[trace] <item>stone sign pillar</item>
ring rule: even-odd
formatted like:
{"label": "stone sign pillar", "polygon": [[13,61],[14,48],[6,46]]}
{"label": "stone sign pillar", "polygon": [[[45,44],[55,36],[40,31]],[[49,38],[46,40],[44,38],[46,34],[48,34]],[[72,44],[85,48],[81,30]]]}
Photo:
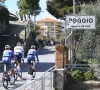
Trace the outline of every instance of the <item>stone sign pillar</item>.
{"label": "stone sign pillar", "polygon": [[56,50],[56,60],[55,61],[57,68],[64,68],[62,67],[66,64],[68,64],[68,47],[66,46],[61,45],[63,44],[58,44],[55,46]]}

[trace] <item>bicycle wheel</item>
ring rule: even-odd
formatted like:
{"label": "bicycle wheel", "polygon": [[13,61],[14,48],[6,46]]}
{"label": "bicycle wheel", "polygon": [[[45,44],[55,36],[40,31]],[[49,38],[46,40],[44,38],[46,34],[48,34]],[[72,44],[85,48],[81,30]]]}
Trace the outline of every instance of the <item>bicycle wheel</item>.
{"label": "bicycle wheel", "polygon": [[13,82],[12,82],[14,85],[15,81],[15,77],[16,73],[14,71],[13,78]]}
{"label": "bicycle wheel", "polygon": [[18,76],[18,72],[16,67],[14,67],[14,71],[15,81],[16,81]]}
{"label": "bicycle wheel", "polygon": [[35,78],[36,73],[36,69],[34,68],[32,69],[33,73],[33,78]]}
{"label": "bicycle wheel", "polygon": [[5,72],[4,71],[2,78],[3,87],[6,89],[8,88],[8,80],[9,82],[8,78],[8,74]]}

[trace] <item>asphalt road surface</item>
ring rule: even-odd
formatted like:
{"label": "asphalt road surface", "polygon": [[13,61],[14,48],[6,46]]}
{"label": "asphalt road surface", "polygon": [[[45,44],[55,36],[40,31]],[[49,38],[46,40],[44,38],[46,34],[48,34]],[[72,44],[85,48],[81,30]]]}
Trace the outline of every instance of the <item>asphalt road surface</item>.
{"label": "asphalt road surface", "polygon": [[[36,78],[37,78],[41,75],[44,73],[42,72],[44,72],[48,69],[55,65],[55,47],[53,46],[47,47],[49,46],[46,47],[42,49],[40,49],[39,54],[39,61],[41,61],[37,64],[36,65],[36,70],[37,70],[36,74]],[[9,83],[8,88],[7,90],[8,90],[13,90],[25,84],[27,81],[26,81],[28,73],[27,74],[27,69],[28,65],[27,64],[26,59],[25,57],[25,61],[26,62],[22,63],[22,73],[23,71],[22,75],[23,79],[18,78],[18,79],[15,83],[15,85],[10,85]],[[0,65],[0,90],[5,90],[7,89],[4,89],[3,85],[2,84],[2,74],[4,70],[3,65]]]}

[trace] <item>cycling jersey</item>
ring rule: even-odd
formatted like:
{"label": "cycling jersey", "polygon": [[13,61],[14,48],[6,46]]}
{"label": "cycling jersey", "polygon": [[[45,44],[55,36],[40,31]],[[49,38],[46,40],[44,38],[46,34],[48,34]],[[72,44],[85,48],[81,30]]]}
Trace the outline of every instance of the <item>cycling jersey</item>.
{"label": "cycling jersey", "polygon": [[35,61],[35,56],[38,61],[38,54],[36,50],[34,49],[30,49],[28,52],[27,57],[27,61],[29,64],[31,60],[34,61]]}
{"label": "cycling jersey", "polygon": [[14,57],[14,52],[11,50],[5,50],[3,51],[2,62],[7,64],[8,69],[14,68],[13,67],[13,66],[11,62],[11,58],[15,58],[16,59],[15,55]]}
{"label": "cycling jersey", "polygon": [[25,57],[24,56],[24,50],[22,46],[15,46],[14,49],[14,53],[16,56],[19,64],[20,62],[21,64],[21,58]]}
{"label": "cycling jersey", "polygon": [[17,53],[18,52],[22,54],[23,56],[24,50],[22,46],[15,46],[14,49],[14,53]]}

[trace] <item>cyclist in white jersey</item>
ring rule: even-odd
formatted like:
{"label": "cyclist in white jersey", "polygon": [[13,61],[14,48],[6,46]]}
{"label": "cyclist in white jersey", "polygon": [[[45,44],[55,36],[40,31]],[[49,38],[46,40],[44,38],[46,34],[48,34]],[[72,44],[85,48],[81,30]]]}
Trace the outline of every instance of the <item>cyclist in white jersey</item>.
{"label": "cyclist in white jersey", "polygon": [[21,60],[24,54],[24,50],[23,47],[19,41],[17,44],[18,45],[14,47],[14,54],[16,55],[19,68],[18,66],[18,68],[19,74],[20,72]]}

